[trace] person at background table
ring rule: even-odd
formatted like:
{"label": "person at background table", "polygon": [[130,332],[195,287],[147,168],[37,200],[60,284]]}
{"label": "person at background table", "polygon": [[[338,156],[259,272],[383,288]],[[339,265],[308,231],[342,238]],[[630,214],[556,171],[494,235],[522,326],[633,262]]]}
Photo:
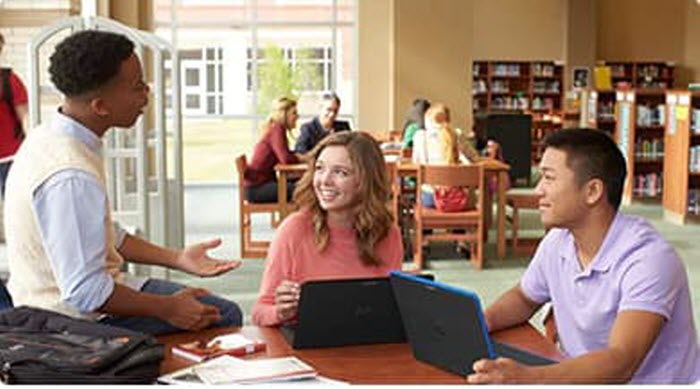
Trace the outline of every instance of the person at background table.
{"label": "person at background table", "polygon": [[[26,125],[25,124],[28,112],[28,97],[26,89],[18,75],[9,68],[2,67],[0,71],[2,86],[0,86],[0,197],[4,198],[6,180],[11,167],[14,155],[19,148],[24,138]],[[5,42],[4,36],[0,32],[0,54],[2,54]]]}
{"label": "person at background table", "polygon": [[[273,102],[272,110],[262,127],[260,138],[256,144],[250,161],[244,174],[244,187],[246,200],[253,203],[274,203],[278,201],[276,173],[274,167],[278,164],[294,164],[300,162],[300,156],[289,150],[287,138],[287,133],[296,127],[296,123],[298,119],[297,102],[291,98],[281,97]],[[290,201],[294,188],[294,182],[290,181],[287,187],[287,197]]]}
{"label": "person at background table", "polygon": [[[435,103],[425,112],[425,129],[421,129],[415,132],[413,140],[413,151],[412,158],[414,163],[421,164],[451,165],[460,163],[460,157],[458,149],[457,135],[450,122],[450,111],[443,103]],[[435,208],[434,193],[434,188],[428,185],[424,185],[421,191],[422,195],[422,202],[424,207]]]}
{"label": "person at background table", "polygon": [[540,165],[543,176],[537,185],[542,223],[549,231],[541,243],[518,285],[509,290],[484,312],[489,332],[526,322],[545,302],[552,302],[560,346],[569,358],[553,366],[525,367],[510,359],[482,360],[473,363],[475,373],[467,378],[472,383],[653,383],[693,383],[700,379],[700,356],[685,265],[670,244],[644,219],[618,212],[626,174],[626,162],[615,142],[606,134],[599,130],[573,129],[554,133],[545,138],[545,151]]}
{"label": "person at background table", "polygon": [[390,271],[401,269],[403,250],[400,231],[388,207],[390,188],[383,156],[376,142],[370,135],[359,132],[341,132],[325,138],[310,156],[309,168],[300,181],[294,195],[294,200],[301,209],[286,218],[278,229],[270,245],[266,266],[262,279],[258,300],[253,308],[252,320],[255,325],[274,326],[293,320],[296,316],[301,283],[309,280],[376,277],[386,277]]}
{"label": "person at background table", "polygon": [[337,132],[350,130],[348,122],[336,120],[340,107],[341,102],[339,97],[333,92],[323,93],[321,98],[320,109],[320,113],[310,121],[305,123],[301,127],[300,134],[295,144],[294,151],[300,154],[305,154],[309,152],[323,139],[330,134]]}
{"label": "person at background table", "polygon": [[425,128],[424,117],[426,112],[430,107],[430,103],[427,99],[417,98],[413,102],[406,114],[405,122],[403,128],[402,134],[403,146],[405,148],[413,148],[413,137],[418,130]]}

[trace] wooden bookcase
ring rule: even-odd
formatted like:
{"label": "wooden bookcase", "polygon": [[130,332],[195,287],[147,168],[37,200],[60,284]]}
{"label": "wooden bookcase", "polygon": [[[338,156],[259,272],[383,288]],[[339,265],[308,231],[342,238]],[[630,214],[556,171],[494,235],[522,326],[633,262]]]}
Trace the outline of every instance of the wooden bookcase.
{"label": "wooden bookcase", "polygon": [[631,88],[640,89],[667,89],[673,87],[674,73],[675,64],[673,62],[657,61],[623,62],[607,61],[599,61],[598,66],[609,66],[611,69],[611,81],[613,89],[627,89]]}
{"label": "wooden bookcase", "polygon": [[700,222],[700,92],[678,91],[668,91],[666,95],[667,118],[665,136],[666,160],[664,164],[664,177],[674,177],[669,180],[664,190],[662,203],[664,210],[664,218],[669,221],[680,224],[684,224],[689,221]]}
{"label": "wooden bookcase", "polygon": [[532,114],[531,143],[531,162],[533,166],[538,165],[541,160],[544,149],[543,141],[545,136],[546,136],[550,133],[557,131],[563,128],[563,117],[559,115],[549,114]]}
{"label": "wooden bookcase", "polygon": [[628,90],[633,89],[639,92],[650,91],[657,91],[652,94],[673,87],[674,79],[674,63],[661,61],[623,62],[599,61],[598,66],[609,66],[611,70],[611,78],[612,90],[585,90],[582,102],[582,111],[581,126],[601,129],[613,135],[617,127],[616,120],[615,106],[617,98],[616,90]]}
{"label": "wooden bookcase", "polygon": [[607,132],[614,136],[616,126],[615,111],[616,96],[615,91],[598,91],[590,89],[585,89],[582,95],[581,117],[580,126],[586,128],[597,128]]}
{"label": "wooden bookcase", "polygon": [[563,65],[557,61],[474,61],[472,70],[473,74],[472,93],[473,98],[472,109],[475,113],[514,111],[541,113],[550,113],[560,111],[563,106]]}
{"label": "wooden bookcase", "polygon": [[640,89],[628,91],[616,91],[616,98],[617,105],[616,114],[616,127],[615,136],[627,162],[627,176],[622,199],[623,204],[628,205],[634,200],[642,200],[661,201],[664,181],[664,129],[666,117],[665,110],[665,102],[666,98],[664,90]]}

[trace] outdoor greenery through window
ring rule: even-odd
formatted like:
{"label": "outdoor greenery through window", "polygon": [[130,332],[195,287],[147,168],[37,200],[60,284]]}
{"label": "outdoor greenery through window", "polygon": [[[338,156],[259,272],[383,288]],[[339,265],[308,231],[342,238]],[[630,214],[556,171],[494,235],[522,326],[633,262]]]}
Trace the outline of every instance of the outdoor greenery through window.
{"label": "outdoor greenery through window", "polygon": [[[355,41],[356,37],[355,0],[154,0],[155,32],[177,48],[181,61],[181,69],[185,182],[237,182],[233,160],[237,155],[246,154],[250,157],[262,124],[268,113],[272,101],[280,95],[298,98],[301,117],[297,127],[317,114],[321,96],[325,91],[336,90],[342,101],[340,115],[343,119],[353,121],[355,115],[356,73]],[[297,132],[293,132],[290,141],[292,147]]]}

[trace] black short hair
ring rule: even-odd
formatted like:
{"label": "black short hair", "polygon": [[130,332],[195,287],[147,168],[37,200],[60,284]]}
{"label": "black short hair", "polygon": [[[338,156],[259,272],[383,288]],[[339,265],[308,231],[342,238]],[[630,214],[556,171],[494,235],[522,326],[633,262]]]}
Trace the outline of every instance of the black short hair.
{"label": "black short hair", "polygon": [[567,166],[573,170],[580,186],[594,178],[601,179],[605,187],[607,200],[614,209],[618,209],[620,204],[627,171],[626,162],[620,149],[611,137],[605,132],[595,129],[578,128],[561,130],[550,134],[544,139],[545,149],[551,147],[565,152]]}
{"label": "black short hair", "polygon": [[134,53],[134,43],[124,36],[113,32],[93,30],[85,30],[70,35],[57,45],[54,52],[51,56],[49,71],[52,81],[58,90],[68,97],[79,96],[87,92],[91,92],[103,86],[113,79],[118,74],[122,62]]}

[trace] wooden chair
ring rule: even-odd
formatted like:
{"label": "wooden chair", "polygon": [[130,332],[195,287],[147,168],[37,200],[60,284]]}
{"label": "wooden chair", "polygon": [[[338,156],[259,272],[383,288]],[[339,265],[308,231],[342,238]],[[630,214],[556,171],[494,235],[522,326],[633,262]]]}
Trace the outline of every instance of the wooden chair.
{"label": "wooden chair", "polygon": [[[422,269],[424,264],[422,249],[424,242],[437,241],[465,241],[470,243],[470,258],[474,267],[480,270],[483,266],[483,242],[482,238],[484,225],[484,168],[480,165],[420,165],[416,189],[416,205],[414,209],[415,228],[414,257],[415,268]],[[421,188],[422,184],[448,186],[460,186],[475,194],[473,206],[466,211],[458,212],[442,212],[436,209],[424,208],[422,203]],[[423,229],[433,229],[433,234],[423,234]],[[455,230],[464,230],[463,233],[452,232]]]}
{"label": "wooden chair", "polygon": [[252,214],[257,213],[270,213],[273,215],[279,212],[280,208],[279,203],[253,203],[249,202],[245,199],[243,183],[244,181],[244,176],[247,166],[246,155],[240,155],[235,159],[239,182],[239,209],[240,241],[240,254],[242,258],[265,258],[270,241],[252,241]]}
{"label": "wooden chair", "polygon": [[537,246],[540,238],[522,240],[518,238],[519,220],[519,209],[538,209],[539,205],[539,196],[534,193],[520,193],[511,191],[506,194],[506,205],[512,207],[512,215],[506,219],[511,222],[512,249],[514,253],[523,254],[532,254]]}

